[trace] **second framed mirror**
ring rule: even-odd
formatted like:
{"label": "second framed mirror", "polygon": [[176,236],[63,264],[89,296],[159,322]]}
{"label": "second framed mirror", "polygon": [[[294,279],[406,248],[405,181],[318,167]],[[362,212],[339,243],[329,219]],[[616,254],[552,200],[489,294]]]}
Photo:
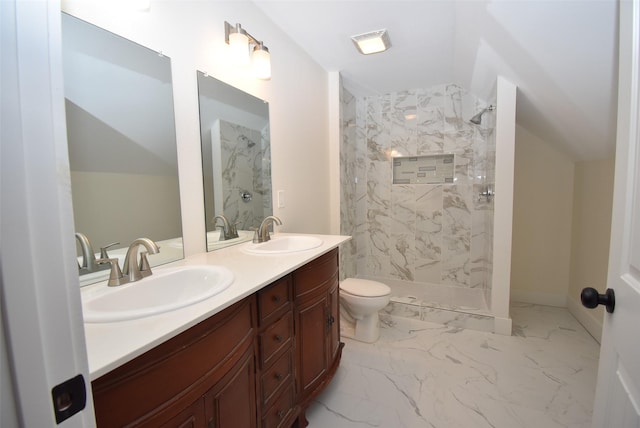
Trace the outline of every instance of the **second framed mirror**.
{"label": "second framed mirror", "polygon": [[199,97],[200,119],[207,248],[210,251],[250,240],[253,236],[252,228],[258,227],[263,218],[272,214],[272,196],[269,118],[269,108],[268,103],[203,73],[198,70],[197,74]]}

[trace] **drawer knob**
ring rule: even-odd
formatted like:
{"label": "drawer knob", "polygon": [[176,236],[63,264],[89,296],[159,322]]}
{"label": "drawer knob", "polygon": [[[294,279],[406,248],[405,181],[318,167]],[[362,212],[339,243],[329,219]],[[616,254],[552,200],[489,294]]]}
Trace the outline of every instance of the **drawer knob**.
{"label": "drawer knob", "polygon": [[279,381],[282,380],[283,376],[279,373],[276,373],[275,375],[275,379]]}
{"label": "drawer knob", "polygon": [[286,413],[282,410],[278,410],[280,411],[276,411],[278,412],[276,413],[279,418],[282,418],[285,414]]}
{"label": "drawer knob", "polygon": [[281,335],[276,335],[274,338],[275,341],[280,342],[284,339],[283,338]]}
{"label": "drawer knob", "polygon": [[281,297],[278,295],[274,295],[272,299],[273,301],[277,303],[281,301]]}

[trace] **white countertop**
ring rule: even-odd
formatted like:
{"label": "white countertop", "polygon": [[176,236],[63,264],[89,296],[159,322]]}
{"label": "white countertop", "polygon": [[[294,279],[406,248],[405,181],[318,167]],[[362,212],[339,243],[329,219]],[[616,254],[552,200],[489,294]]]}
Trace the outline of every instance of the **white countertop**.
{"label": "white countertop", "polygon": [[[234,283],[223,292],[193,305],[164,313],[133,320],[105,323],[84,323],[90,375],[92,381],[228,307],[330,250],[349,240],[350,236],[328,235],[304,235],[318,237],[323,241],[322,245],[314,249],[292,253],[265,255],[249,254],[242,249],[253,244],[248,242],[206,253],[199,254],[159,267],[154,268],[154,272],[160,272],[163,268],[190,265],[219,265],[230,269],[234,275]],[[81,288],[82,297],[95,293],[98,288],[107,288],[106,281]],[[282,233],[274,236],[296,235]]]}

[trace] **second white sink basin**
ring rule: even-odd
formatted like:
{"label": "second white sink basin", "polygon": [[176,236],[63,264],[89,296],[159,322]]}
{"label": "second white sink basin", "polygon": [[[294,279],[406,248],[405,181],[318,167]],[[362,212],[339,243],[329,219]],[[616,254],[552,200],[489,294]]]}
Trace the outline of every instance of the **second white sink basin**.
{"label": "second white sink basin", "polygon": [[245,248],[245,252],[256,254],[280,254],[304,251],[319,247],[323,242],[321,239],[310,236],[299,236],[295,235],[291,236],[281,236],[275,235],[267,242],[255,244],[248,244]]}
{"label": "second white sink basin", "polygon": [[160,269],[152,275],[139,281],[116,287],[109,287],[105,292],[84,298],[82,303],[83,309],[84,321],[90,323],[113,322],[140,318],[173,310],[191,305],[218,294],[228,288],[234,280],[233,272],[223,266],[199,265]]}

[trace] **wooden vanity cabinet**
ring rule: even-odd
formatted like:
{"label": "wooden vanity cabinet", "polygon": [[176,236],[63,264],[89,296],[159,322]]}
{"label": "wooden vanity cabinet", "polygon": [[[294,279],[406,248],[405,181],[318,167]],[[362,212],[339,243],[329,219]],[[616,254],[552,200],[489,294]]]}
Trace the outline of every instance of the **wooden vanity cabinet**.
{"label": "wooden vanity cabinet", "polygon": [[[294,304],[294,312],[296,329],[297,381],[298,402],[302,409],[306,409],[312,400],[324,389],[335,373],[341,357],[342,346],[339,333],[339,294],[338,250],[336,249],[293,272]],[[302,411],[299,426],[306,426],[307,422]]]}
{"label": "wooden vanity cabinet", "polygon": [[[228,420],[241,413],[248,413],[250,419],[254,420],[256,402],[255,391],[254,347],[256,332],[256,299],[252,296],[237,303],[92,382],[95,413],[99,427],[145,426],[152,427],[167,426],[220,427],[211,422]],[[256,427],[255,423],[241,426]]]}
{"label": "wooden vanity cabinet", "polygon": [[98,426],[107,428],[129,426],[176,428],[274,428],[289,427],[302,428],[308,425],[305,415],[306,408],[330,381],[339,364],[342,346],[339,340],[338,253],[337,249],[322,256],[237,303],[118,368],[92,382],[95,412]]}

